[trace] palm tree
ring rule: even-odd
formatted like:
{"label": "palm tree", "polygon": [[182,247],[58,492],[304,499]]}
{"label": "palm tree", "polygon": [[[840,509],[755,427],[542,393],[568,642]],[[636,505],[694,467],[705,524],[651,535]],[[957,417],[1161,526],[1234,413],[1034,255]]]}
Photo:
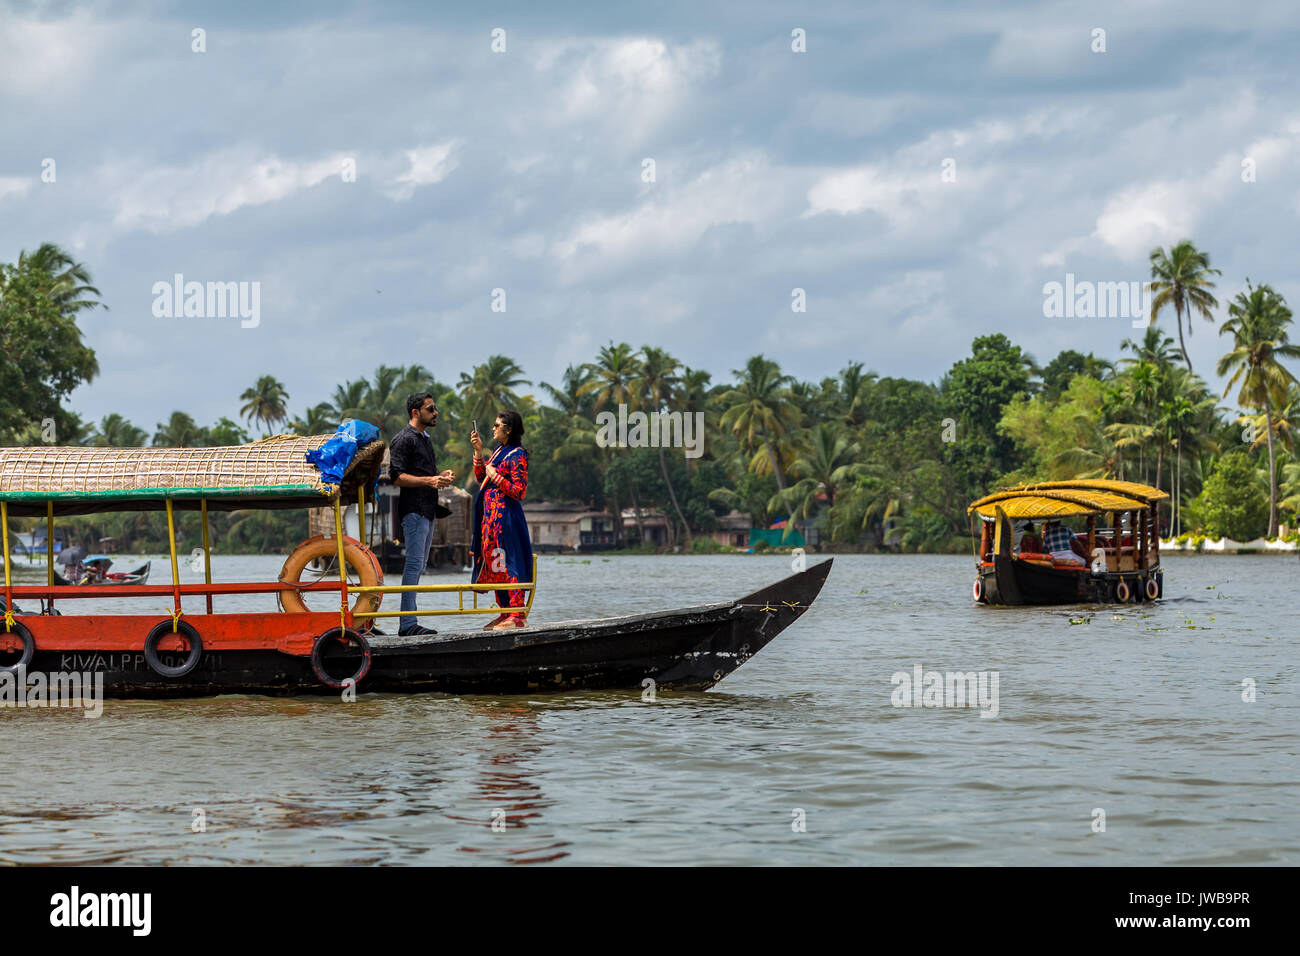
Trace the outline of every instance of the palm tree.
{"label": "palm tree", "polygon": [[365,419],[369,385],[363,378],[336,386],[335,391],[330,403],[333,418],[339,423],[347,419]]}
{"label": "palm tree", "polygon": [[533,383],[523,377],[523,370],[511,359],[503,355],[491,355],[486,363],[476,366],[471,373],[461,373],[458,385],[459,394],[464,403],[465,412],[471,419],[479,421],[480,430],[489,429],[495,415],[505,409],[517,409],[523,402],[515,390],[519,386]]}
{"label": "palm tree", "polygon": [[90,444],[102,447],[144,447],[148,437],[145,431],[135,426],[118,413],[111,413],[102,419],[97,433],[92,437]]}
{"label": "palm tree", "polygon": [[843,418],[845,423],[852,426],[859,426],[866,420],[867,406],[870,400],[871,389],[878,377],[874,372],[863,373],[863,363],[854,361],[840,371],[840,390],[844,406]]}
{"label": "palm tree", "polygon": [[251,423],[260,420],[269,435],[275,423],[284,421],[287,416],[286,404],[289,397],[282,384],[271,375],[260,376],[255,385],[241,393],[240,399],[246,403],[240,408],[240,414]]}
{"label": "palm tree", "polygon": [[87,294],[99,297],[100,291],[91,284],[91,276],[84,265],[76,262],[63,249],[52,243],[43,243],[34,253],[20,252],[17,266],[20,271],[27,270],[46,273],[50,280],[49,297],[63,315],[74,315],[78,312],[104,305],[97,299],[85,298]]}
{"label": "palm tree", "polygon": [[287,428],[296,435],[309,436],[333,433],[340,421],[336,417],[334,407],[329,402],[322,402],[308,408],[303,415],[289,422]]}
{"label": "palm tree", "polygon": [[1129,366],[1142,362],[1148,363],[1162,370],[1171,364],[1178,353],[1173,349],[1174,339],[1164,334],[1156,325],[1149,325],[1146,329],[1141,343],[1126,338],[1121,344],[1121,350],[1132,350],[1136,357],[1120,359],[1120,365]]}
{"label": "palm tree", "polygon": [[590,373],[586,371],[586,367],[568,365],[563,374],[559,389],[545,382],[540,383],[540,387],[555,404],[556,408],[568,417],[585,416],[592,410],[588,392],[583,392],[583,388],[590,379]]}
{"label": "palm tree", "polygon": [[791,474],[799,479],[795,484],[773,496],[768,505],[769,512],[785,505],[791,511],[784,537],[789,538],[797,519],[809,519],[815,514],[820,498],[824,495],[830,508],[835,507],[837,493],[846,483],[869,474],[867,465],[857,461],[861,456],[861,446],[850,438],[842,424],[823,421],[811,430],[800,455],[791,466]]}
{"label": "palm tree", "polygon": [[[681,364],[663,349],[647,346],[641,349],[641,359],[638,373],[631,385],[642,406],[654,412],[663,412],[676,394],[681,382],[678,372]],[[666,466],[666,451],[661,440],[659,446],[659,457],[660,469],[676,514],[683,527],[688,549],[693,545],[690,527],[683,514]]]}
{"label": "palm tree", "polygon": [[589,376],[588,380],[579,390],[580,394],[595,394],[597,410],[608,404],[635,406],[635,391],[633,384],[640,371],[640,362],[635,352],[628,343],[611,344],[602,347],[595,362],[584,366],[584,370]]}
{"label": "palm tree", "polygon": [[155,447],[199,447],[207,444],[207,433],[186,413],[175,410],[166,424],[158,423],[152,442]]}
{"label": "palm tree", "polygon": [[754,453],[748,468],[758,474],[772,473],[780,491],[786,487],[780,460],[784,436],[797,424],[798,410],[788,399],[788,388],[793,380],[790,376],[782,374],[778,364],[760,354],[750,358],[744,370],[736,369],[731,370],[740,380],[736,386],[720,397],[725,408],[720,425],[732,430],[745,450]]}
{"label": "palm tree", "polygon": [[1177,317],[1180,350],[1190,372],[1192,367],[1183,339],[1183,319],[1186,312],[1188,334],[1191,334],[1191,313],[1196,311],[1207,320],[1212,321],[1211,308],[1218,306],[1218,302],[1209,291],[1215,285],[1208,277],[1221,274],[1220,270],[1210,268],[1208,254],[1196,249],[1191,240],[1183,239],[1167,253],[1161,246],[1154,249],[1149,256],[1152,280],[1146,288],[1154,294],[1151,305],[1150,319],[1154,324],[1160,311],[1172,303]]}
{"label": "palm tree", "polygon": [[1282,297],[1267,285],[1253,287],[1247,279],[1247,292],[1239,292],[1229,307],[1229,317],[1220,328],[1220,334],[1232,333],[1235,348],[1219,360],[1216,370],[1220,377],[1232,372],[1223,396],[1240,381],[1241,386],[1237,399],[1239,406],[1264,408],[1269,457],[1270,497],[1269,537],[1276,537],[1278,521],[1278,496],[1274,434],[1273,407],[1284,403],[1288,388],[1298,380],[1279,362],[1279,358],[1300,358],[1300,346],[1289,344],[1286,327],[1293,318]]}

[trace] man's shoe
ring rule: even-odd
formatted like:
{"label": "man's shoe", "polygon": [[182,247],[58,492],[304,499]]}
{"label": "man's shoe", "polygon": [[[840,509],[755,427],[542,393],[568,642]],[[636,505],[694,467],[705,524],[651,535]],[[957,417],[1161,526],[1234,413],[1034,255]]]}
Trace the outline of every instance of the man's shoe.
{"label": "man's shoe", "polygon": [[407,627],[400,628],[398,632],[399,636],[421,636],[434,635],[438,633],[436,630],[418,624]]}

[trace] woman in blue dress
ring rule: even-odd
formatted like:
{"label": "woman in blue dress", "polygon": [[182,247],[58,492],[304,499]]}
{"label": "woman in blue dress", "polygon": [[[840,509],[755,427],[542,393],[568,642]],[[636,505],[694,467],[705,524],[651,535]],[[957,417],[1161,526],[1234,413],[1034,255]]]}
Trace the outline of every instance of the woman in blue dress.
{"label": "woman in blue dress", "polygon": [[[492,436],[499,444],[485,460],[481,438],[476,430],[470,433],[475,452],[473,466],[480,488],[474,502],[471,551],[473,560],[472,583],[516,584],[532,580],[533,560],[529,531],[522,507],[527,485],[527,453],[520,443],[524,430],[522,418],[516,411],[506,410],[496,416]],[[518,610],[503,610],[502,614],[484,627],[489,630],[526,627],[526,614]],[[523,590],[506,588],[496,591],[498,608],[521,609],[525,603]]]}

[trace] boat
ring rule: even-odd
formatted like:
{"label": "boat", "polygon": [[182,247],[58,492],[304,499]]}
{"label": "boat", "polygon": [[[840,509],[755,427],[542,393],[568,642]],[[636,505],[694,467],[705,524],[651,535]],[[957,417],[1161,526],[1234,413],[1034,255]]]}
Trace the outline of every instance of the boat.
{"label": "boat", "polygon": [[[0,449],[0,534],[8,554],[10,517],[43,516],[51,529],[55,517],[115,510],[165,510],[168,518],[172,584],[58,585],[49,557],[47,584],[15,585],[5,572],[0,640],[0,672],[102,673],[104,695],[112,697],[187,697],[237,693],[288,695],[333,694],[352,690],[505,694],[608,689],[705,690],[724,679],[807,611],[827,578],[831,559],[735,600],[644,614],[550,623],[505,631],[462,630],[433,636],[407,637],[382,633],[376,624],[403,612],[380,610],[384,596],[405,591],[454,598],[452,608],[420,608],[414,615],[496,615],[499,608],[479,605],[479,594],[498,590],[497,583],[384,585],[376,557],[364,545],[364,526],[357,539],[342,534],[342,508],[356,501],[363,517],[367,490],[375,487],[384,448],[383,441],[359,442],[337,473],[326,473],[311,462],[340,439],[336,436],[276,436],[242,446],[201,449],[53,447]],[[213,583],[210,561],[202,561],[203,583],[180,583],[174,512],[194,509],[201,513],[204,555],[210,553],[209,510],[312,507],[332,507],[336,533],[311,537],[292,551],[277,581]],[[147,597],[170,599],[171,610],[163,614],[75,614],[65,608],[80,597]],[[278,610],[227,612],[213,606],[223,595],[259,593],[277,598]],[[310,560],[328,553],[337,559],[338,579],[304,583],[298,578]],[[530,614],[537,587],[536,558],[531,581],[516,585],[529,596],[521,614]],[[21,610],[39,601],[42,613]]]}
{"label": "boat", "polygon": [[152,562],[148,561],[130,571],[124,572],[112,572],[108,570],[113,564],[112,558],[102,555],[91,555],[80,561],[85,572],[75,581],[67,579],[56,571],[54,575],[54,584],[62,586],[114,585],[147,584]]}
{"label": "boat", "polygon": [[[1123,603],[1159,600],[1164,594],[1163,572],[1159,563],[1158,504],[1169,495],[1160,489],[1134,482],[1100,479],[1078,479],[1024,484],[989,494],[969,505],[968,513],[979,526],[974,530],[976,574],[972,594],[978,604],[1009,605],[1058,605],[1082,603]],[[1085,556],[1071,560],[1030,548],[1018,548],[1016,521],[1082,521],[1084,531],[1078,535]]]}

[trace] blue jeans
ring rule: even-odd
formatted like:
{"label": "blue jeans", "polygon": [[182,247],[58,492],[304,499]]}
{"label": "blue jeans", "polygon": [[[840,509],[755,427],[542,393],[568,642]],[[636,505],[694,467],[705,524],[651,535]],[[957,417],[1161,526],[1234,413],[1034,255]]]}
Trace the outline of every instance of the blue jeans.
{"label": "blue jeans", "polygon": [[[405,560],[402,578],[402,585],[414,585],[419,583],[421,575],[427,564],[433,538],[433,520],[413,512],[402,517],[403,540],[405,547]],[[416,611],[417,594],[413,592],[401,592],[400,611]],[[418,623],[418,618],[414,616],[404,616],[399,618],[399,629],[405,629]]]}

